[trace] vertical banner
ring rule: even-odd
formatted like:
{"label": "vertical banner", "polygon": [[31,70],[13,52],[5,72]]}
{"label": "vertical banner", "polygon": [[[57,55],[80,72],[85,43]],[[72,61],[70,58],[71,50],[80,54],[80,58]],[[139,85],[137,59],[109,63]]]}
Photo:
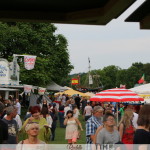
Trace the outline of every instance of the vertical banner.
{"label": "vertical banner", "polygon": [[72,85],[75,85],[79,84],[79,83],[78,79],[74,78],[73,78],[71,82]]}
{"label": "vertical banner", "polygon": [[14,57],[13,62],[13,66],[12,71],[13,69],[13,74],[12,74],[14,78],[15,80],[15,77],[17,81],[17,58],[19,57]]}
{"label": "vertical banner", "polygon": [[89,85],[93,84],[93,80],[91,75],[89,73]]}
{"label": "vertical banner", "polygon": [[34,67],[36,59],[36,56],[24,56],[24,64],[26,69],[28,70],[32,70]]}
{"label": "vertical banner", "polygon": [[38,90],[38,94],[40,95],[44,95],[44,94],[46,90],[46,88],[39,87]]}
{"label": "vertical banner", "polygon": [[31,93],[32,87],[31,85],[24,85],[24,92],[27,93]]}

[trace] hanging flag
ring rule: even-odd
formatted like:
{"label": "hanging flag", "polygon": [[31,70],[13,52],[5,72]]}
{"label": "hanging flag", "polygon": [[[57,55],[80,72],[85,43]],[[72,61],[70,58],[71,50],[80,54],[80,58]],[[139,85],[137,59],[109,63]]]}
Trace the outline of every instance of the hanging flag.
{"label": "hanging flag", "polygon": [[40,95],[44,95],[44,94],[46,90],[46,88],[39,87],[38,90],[38,94]]}
{"label": "hanging flag", "polygon": [[124,85],[120,84],[120,88],[126,89],[126,85]]}
{"label": "hanging flag", "polygon": [[79,84],[79,83],[78,79],[74,78],[73,78],[71,82],[72,85],[75,85]]}
{"label": "hanging flag", "polygon": [[34,67],[36,59],[36,56],[24,56],[24,64],[26,69],[28,70],[32,70]]}
{"label": "hanging flag", "polygon": [[24,92],[27,93],[31,93],[32,87],[31,85],[24,85]]}
{"label": "hanging flag", "polygon": [[89,85],[93,84],[93,80],[91,75],[89,75]]}
{"label": "hanging flag", "polygon": [[141,78],[138,82],[140,84],[144,83],[145,82],[144,77],[145,79],[144,73],[143,76]]}

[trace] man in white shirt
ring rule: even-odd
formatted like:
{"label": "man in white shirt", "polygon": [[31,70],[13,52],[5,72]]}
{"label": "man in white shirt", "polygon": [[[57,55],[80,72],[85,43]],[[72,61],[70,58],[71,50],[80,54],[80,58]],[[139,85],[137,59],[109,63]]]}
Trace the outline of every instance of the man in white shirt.
{"label": "man in white shirt", "polygon": [[87,121],[92,115],[92,109],[93,111],[92,107],[91,107],[89,102],[88,101],[87,106],[86,105],[84,109],[85,121]]}
{"label": "man in white shirt", "polygon": [[16,98],[16,105],[15,105],[17,109],[17,114],[20,115],[21,115],[21,105],[18,98],[17,100]]}

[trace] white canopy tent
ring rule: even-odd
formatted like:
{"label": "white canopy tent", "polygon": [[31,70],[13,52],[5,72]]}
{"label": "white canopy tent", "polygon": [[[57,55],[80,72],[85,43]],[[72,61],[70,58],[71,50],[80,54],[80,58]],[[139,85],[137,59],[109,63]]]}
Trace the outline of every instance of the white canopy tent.
{"label": "white canopy tent", "polygon": [[145,84],[129,89],[132,91],[133,91],[138,94],[150,94],[150,83],[146,84]]}
{"label": "white canopy tent", "polygon": [[143,98],[144,98],[144,102],[146,103],[150,103],[150,83],[146,84],[145,84],[129,89],[132,91],[133,91],[139,95]]}

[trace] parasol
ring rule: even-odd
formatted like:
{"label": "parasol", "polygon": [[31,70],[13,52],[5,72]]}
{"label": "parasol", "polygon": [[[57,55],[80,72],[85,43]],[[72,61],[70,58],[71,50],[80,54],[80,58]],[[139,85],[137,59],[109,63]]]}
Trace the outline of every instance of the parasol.
{"label": "parasol", "polygon": [[[144,101],[144,99],[139,96],[139,95],[132,91],[127,89],[119,88],[113,88],[115,89],[110,89],[102,91],[98,93],[94,96],[90,98],[90,101],[106,102],[122,102],[137,101]],[[118,112],[117,114],[117,125],[118,123]],[[117,106],[117,112],[118,110],[118,104]]]}

